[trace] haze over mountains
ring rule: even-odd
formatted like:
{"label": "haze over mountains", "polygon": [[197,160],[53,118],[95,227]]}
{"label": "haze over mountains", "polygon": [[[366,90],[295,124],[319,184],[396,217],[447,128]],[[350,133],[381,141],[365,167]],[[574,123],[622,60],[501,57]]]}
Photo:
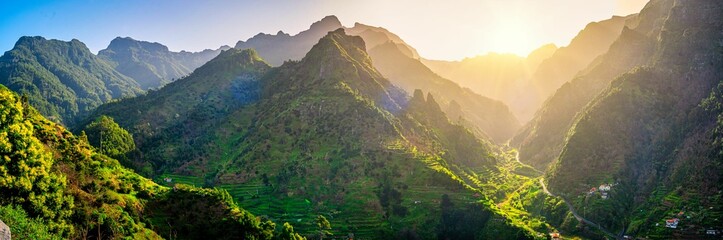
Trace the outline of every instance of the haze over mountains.
{"label": "haze over mountains", "polygon": [[157,88],[189,74],[195,69],[199,67],[218,55],[222,50],[226,50],[231,47],[223,46],[216,50],[208,49],[197,53],[183,51],[179,52],[170,52],[167,47],[159,43],[153,43],[135,40],[129,37],[124,38],[118,37],[111,41],[107,48],[99,51],[98,56],[110,62],[113,67],[121,73],[137,80],[142,89]]}
{"label": "haze over mountains", "polygon": [[63,41],[23,36],[0,60],[0,216],[17,238],[266,239],[342,238],[371,239],[547,239],[557,234],[580,239],[713,239],[723,224],[722,164],[723,149],[723,3],[716,1],[652,0],[637,14],[590,23],[566,46],[543,45],[525,57],[493,53],[457,61],[427,60],[397,35],[383,28],[358,23],[345,28],[335,16],[326,16],[298,34],[259,34],[235,44],[200,52],[172,52],[164,45],[119,36],[95,56],[80,40]]}

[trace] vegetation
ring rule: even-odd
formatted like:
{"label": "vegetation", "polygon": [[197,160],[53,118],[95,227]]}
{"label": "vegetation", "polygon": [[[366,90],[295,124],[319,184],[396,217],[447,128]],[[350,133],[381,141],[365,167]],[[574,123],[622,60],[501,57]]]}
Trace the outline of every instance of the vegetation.
{"label": "vegetation", "polygon": [[[340,30],[328,34],[299,62],[290,61],[278,68],[271,69],[251,50],[228,50],[197,70],[191,75],[141,97],[104,105],[96,113],[111,116],[122,126],[130,130],[144,155],[134,162],[151,162],[155,167],[154,174],[180,181],[226,189],[241,206],[277,222],[293,222],[298,233],[318,237],[319,229],[316,223],[318,215],[328,216],[332,229],[328,231],[336,236],[353,235],[358,238],[379,238],[386,236],[405,235],[434,236],[441,214],[429,214],[428,209],[438,209],[438,202],[442,194],[448,194],[453,201],[466,202],[457,206],[476,206],[480,214],[495,215],[490,203],[470,203],[471,199],[484,200],[486,196],[473,197],[484,178],[475,176],[480,172],[496,172],[494,147],[476,137],[463,126],[451,124],[432,95],[425,97],[420,92],[411,99],[385,79],[373,68],[361,38],[348,36]],[[503,217],[486,231],[475,231],[475,235],[531,237],[530,229],[518,230]]]}
{"label": "vegetation", "polygon": [[17,206],[8,205],[0,207],[0,218],[5,224],[9,226],[12,236],[17,239],[36,239],[41,240],[62,239],[59,237],[52,234],[47,222],[42,219],[29,217],[25,211],[21,207]]}
{"label": "vegetation", "polygon": [[[171,53],[164,45],[119,37],[97,58],[79,41],[64,42],[26,36],[0,59],[0,79],[19,94],[0,85],[0,218],[10,225],[15,237],[38,239],[332,239],[548,239],[550,233],[561,233],[566,238],[619,238],[621,234],[647,239],[704,238],[705,230],[722,226],[723,92],[723,19],[723,2],[652,1],[637,15],[590,24],[569,46],[528,57],[538,69],[532,84],[557,82],[588,65],[571,81],[559,88],[535,117],[508,145],[495,145],[507,140],[518,125],[505,105],[477,95],[433,73],[418,58],[416,51],[387,30],[358,24],[354,28],[338,29],[340,22],[330,15],[294,37],[281,32],[275,35],[261,34],[237,45],[262,49],[227,49],[191,73],[191,68],[215,56],[217,51]],[[180,79],[136,97],[141,88],[165,85],[171,75]],[[677,228],[663,227],[666,219],[678,218]],[[77,136],[66,130],[58,121],[73,126]],[[259,56],[271,56],[273,68]],[[140,86],[120,72],[135,76]],[[52,120],[42,117],[33,105]],[[572,63],[569,56],[582,57]]]}
{"label": "vegetation", "polygon": [[[271,221],[262,221],[236,205],[228,193],[222,190],[202,189],[181,185],[172,189],[160,186],[123,167],[115,160],[96,152],[84,138],[76,137],[62,127],[46,119],[20,98],[6,88],[0,86],[0,152],[3,160],[0,164],[0,205],[0,217],[12,226],[13,236],[41,239],[72,238],[118,238],[125,237],[150,239],[171,238],[195,238],[208,235],[231,232],[246,239],[271,239],[276,229]],[[192,214],[206,214],[199,217]],[[168,232],[166,226],[173,226]]]}
{"label": "vegetation", "polygon": [[105,116],[100,116],[94,121],[86,126],[83,131],[86,135],[87,141],[97,149],[101,153],[116,159],[124,159],[126,154],[136,149],[135,148],[135,144],[132,136],[124,129],[119,126],[112,118]]}
{"label": "vegetation", "polygon": [[176,79],[180,79],[218,55],[221,51],[230,48],[227,46],[214,50],[206,50],[199,52],[172,52],[165,46],[161,44],[135,40],[131,38],[124,38],[118,37],[113,39],[107,48],[99,51],[98,56],[102,59],[106,60],[117,71],[135,80],[142,89],[158,88]]}
{"label": "vegetation", "polygon": [[[615,232],[626,230],[629,234],[658,238],[678,237],[685,238],[701,238],[706,227],[721,224],[714,216],[720,216],[721,169],[718,140],[719,111],[715,109],[721,77],[723,51],[717,41],[723,38],[720,31],[711,30],[723,25],[719,12],[723,7],[720,3],[691,4],[686,2],[663,2],[647,6],[642,12],[661,12],[666,15],[645,14],[652,19],[640,19],[641,23],[661,18],[667,19],[655,43],[655,52],[649,55],[648,64],[633,69],[617,78],[579,113],[570,129],[558,160],[548,173],[551,189],[571,199],[578,209],[584,209],[588,218]],[[606,199],[587,193],[589,188],[604,184],[614,184]],[[679,218],[681,222],[676,229],[664,228],[664,219]],[[657,11],[657,7],[674,6],[672,11]],[[694,35],[682,39],[683,31]],[[694,14],[695,18],[685,20],[689,14]]]}
{"label": "vegetation", "polygon": [[654,41],[660,29],[650,29],[655,26],[641,25],[633,29],[625,27],[607,51],[592,62],[587,69],[583,69],[576,77],[561,86],[546,102],[533,118],[512,140],[512,144],[519,147],[521,159],[540,170],[546,170],[558,155],[562,149],[567,132],[572,127],[576,115],[617,77],[635,67],[646,63],[653,53]]}
{"label": "vegetation", "polygon": [[71,125],[78,117],[83,117],[98,106],[113,99],[134,96],[142,92],[136,82],[111,68],[107,63],[91,53],[84,44],[77,40],[66,42],[55,40],[47,40],[41,37],[22,37],[17,42],[14,48],[0,57],[0,83],[28,99],[28,102],[51,120]]}

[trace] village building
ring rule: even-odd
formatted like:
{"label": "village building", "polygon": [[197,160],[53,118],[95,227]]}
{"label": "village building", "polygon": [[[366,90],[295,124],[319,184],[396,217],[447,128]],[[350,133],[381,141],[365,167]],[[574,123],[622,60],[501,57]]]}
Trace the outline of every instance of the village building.
{"label": "village building", "polygon": [[669,228],[673,228],[673,229],[677,228],[678,222],[679,224],[679,219],[677,218],[672,218],[674,219],[670,219],[666,220],[666,227]]}
{"label": "village building", "polygon": [[0,221],[0,240],[10,240],[12,239],[11,236],[10,228],[1,220]]}
{"label": "village building", "polygon": [[709,235],[718,235],[722,232],[720,230],[712,229],[708,229],[707,231],[706,229],[706,234]]}

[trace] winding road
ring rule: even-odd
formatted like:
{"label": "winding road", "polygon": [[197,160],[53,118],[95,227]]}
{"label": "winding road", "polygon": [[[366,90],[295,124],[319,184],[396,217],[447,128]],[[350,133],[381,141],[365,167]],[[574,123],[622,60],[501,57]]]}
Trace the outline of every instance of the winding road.
{"label": "winding road", "polygon": [[[608,231],[598,224],[595,223],[589,220],[584,218],[577,213],[573,205],[568,202],[564,197],[561,197],[565,203],[568,207],[570,211],[577,220],[591,226],[593,226],[597,228],[604,233],[610,237],[617,239],[624,239],[620,236],[612,233]],[[549,195],[554,197],[558,197],[558,196],[550,192],[547,188],[543,180],[543,178],[540,178],[539,181],[543,189],[543,192]]]}

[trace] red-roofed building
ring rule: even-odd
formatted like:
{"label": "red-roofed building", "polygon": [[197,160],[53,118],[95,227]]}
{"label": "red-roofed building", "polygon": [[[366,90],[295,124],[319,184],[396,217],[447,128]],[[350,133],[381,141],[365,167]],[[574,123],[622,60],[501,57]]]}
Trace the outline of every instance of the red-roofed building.
{"label": "red-roofed building", "polygon": [[677,218],[672,218],[674,219],[670,219],[666,220],[666,227],[671,228],[677,228],[678,222],[679,224],[679,219]]}

